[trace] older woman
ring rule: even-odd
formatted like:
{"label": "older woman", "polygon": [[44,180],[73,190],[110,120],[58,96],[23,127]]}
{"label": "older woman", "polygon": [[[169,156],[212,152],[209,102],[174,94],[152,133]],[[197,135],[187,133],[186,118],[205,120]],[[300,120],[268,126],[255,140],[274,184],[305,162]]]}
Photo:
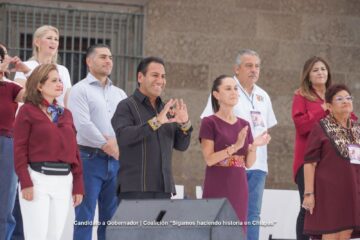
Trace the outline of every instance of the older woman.
{"label": "older woman", "polygon": [[351,114],[353,110],[352,98],[351,93],[345,85],[332,85],[326,91],[325,98],[330,114],[314,126],[309,136],[306,149],[304,169],[305,187],[303,206],[308,212],[306,214],[304,228],[304,233],[311,235],[322,235],[321,238],[325,240],[329,239],[334,240],[345,240],[351,237],[359,236],[360,232],[360,156],[355,154],[360,151],[360,125],[351,119]]}
{"label": "older woman", "polygon": [[20,59],[16,57],[12,57],[8,56],[6,47],[2,44],[0,44],[0,120],[0,239],[10,240],[15,226],[15,220],[12,214],[16,193],[17,179],[14,168],[13,157],[13,128],[17,106],[19,102],[23,100],[24,89],[20,86],[7,79],[6,78],[9,64],[12,63],[20,69],[24,67]]}
{"label": "older woman", "polygon": [[58,105],[56,99],[63,93],[63,87],[56,64],[42,64],[35,68],[26,83],[26,90],[25,103],[21,108],[16,119],[14,129],[14,151],[15,169],[20,181],[21,193],[20,203],[23,219],[25,240],[58,240],[62,235],[67,217],[69,207],[72,199],[74,207],[81,203],[84,192],[82,168],[77,147],[75,129],[70,111]]}
{"label": "older woman", "polygon": [[[244,222],[247,221],[247,216],[248,188],[245,168],[249,168],[254,164],[256,157],[256,147],[267,144],[270,140],[270,136],[266,132],[253,140],[249,124],[248,122],[235,116],[233,109],[238,101],[238,91],[236,81],[230,77],[223,75],[215,79],[212,89],[211,99],[213,110],[215,114],[202,119],[199,136],[201,143],[204,158],[207,165],[204,186],[203,198],[215,198],[226,197],[232,205],[240,221]],[[247,229],[244,225],[244,233]]]}
{"label": "older woman", "polygon": [[[59,35],[59,31],[55,26],[45,25],[40,27],[34,32],[33,37],[33,56],[28,61],[23,62],[28,66],[30,70],[25,74],[21,72],[17,72],[14,79],[23,86],[25,86],[26,79],[31,73],[34,68],[41,64],[47,64],[51,63],[56,64],[58,59]],[[64,89],[63,93],[57,98],[57,102],[62,106],[66,105],[68,91],[71,87],[71,82],[69,72],[65,66],[57,64],[57,69],[59,73],[61,79],[63,83]]]}
{"label": "older woman", "polygon": [[[327,115],[327,108],[324,100],[325,98],[325,91],[331,84],[331,75],[329,65],[322,57],[315,56],[308,59],[304,64],[301,79],[301,83],[300,88],[296,90],[293,98],[292,113],[292,118],[294,122],[296,131],[296,135],[294,147],[293,175],[296,183],[297,183],[300,196],[300,202],[303,202],[304,186],[304,179],[303,170],[305,146],[311,129],[318,121]],[[297,220],[296,231],[298,240],[309,240],[308,236],[303,235],[303,227],[305,214],[305,210],[300,207],[300,209]]]}

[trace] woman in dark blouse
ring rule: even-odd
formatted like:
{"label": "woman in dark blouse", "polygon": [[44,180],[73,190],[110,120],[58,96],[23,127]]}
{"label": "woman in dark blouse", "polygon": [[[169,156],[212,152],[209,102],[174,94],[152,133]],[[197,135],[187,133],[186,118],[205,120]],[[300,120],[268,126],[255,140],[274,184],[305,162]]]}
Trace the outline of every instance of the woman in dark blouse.
{"label": "woman in dark blouse", "polygon": [[58,105],[55,99],[63,93],[63,85],[61,81],[55,64],[42,64],[35,69],[26,82],[26,90],[25,103],[20,110],[15,122],[14,135],[14,151],[15,169],[20,181],[21,193],[20,204],[23,218],[25,239],[30,240],[36,240],[49,239],[53,240],[60,239],[66,222],[69,207],[72,201],[74,207],[80,204],[84,193],[82,169],[76,142],[76,133],[70,111]]}
{"label": "woman in dark blouse", "polygon": [[315,239],[334,240],[346,240],[352,237],[359,237],[360,231],[360,128],[359,124],[352,120],[351,115],[353,109],[351,93],[347,87],[343,85],[336,84],[329,87],[326,92],[325,98],[330,114],[314,126],[308,138],[304,160],[305,162],[304,167],[305,189],[303,206],[307,211],[305,218],[304,233],[315,236]]}
{"label": "woman in dark blouse", "polygon": [[[204,183],[204,187],[203,198],[217,198],[226,197],[233,207],[240,221],[244,223],[247,219],[248,196],[247,181],[245,168],[251,167],[255,161],[256,157],[256,147],[263,145],[268,144],[270,137],[266,132],[253,140],[249,124],[248,122],[235,116],[233,112],[233,107],[237,104],[239,96],[235,79],[221,74],[213,83],[211,100],[213,108],[215,114],[202,119],[199,136],[201,142],[203,155],[207,165]],[[243,230],[246,235],[246,228],[244,225]]]}

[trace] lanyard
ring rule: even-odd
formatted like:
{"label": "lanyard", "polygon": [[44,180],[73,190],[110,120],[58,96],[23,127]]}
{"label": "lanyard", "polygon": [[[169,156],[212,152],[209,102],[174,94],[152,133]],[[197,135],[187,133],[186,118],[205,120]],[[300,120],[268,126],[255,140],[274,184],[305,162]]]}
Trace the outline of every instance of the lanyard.
{"label": "lanyard", "polygon": [[244,94],[249,102],[251,103],[253,111],[254,109],[255,111],[255,108],[253,102],[254,94],[251,95],[251,99],[246,92],[241,88],[243,87],[240,87],[240,89]]}

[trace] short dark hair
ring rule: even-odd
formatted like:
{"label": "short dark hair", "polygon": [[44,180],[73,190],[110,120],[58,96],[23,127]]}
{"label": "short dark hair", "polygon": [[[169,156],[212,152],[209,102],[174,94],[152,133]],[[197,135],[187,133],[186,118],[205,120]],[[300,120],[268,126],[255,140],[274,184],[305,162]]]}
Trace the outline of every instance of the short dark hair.
{"label": "short dark hair", "polygon": [[218,112],[220,107],[219,104],[218,100],[214,97],[213,92],[216,91],[218,92],[219,90],[219,86],[222,84],[223,80],[224,79],[230,77],[231,76],[225,75],[224,74],[219,76],[213,81],[213,83],[211,91],[211,102],[213,110],[214,113]]}
{"label": "short dark hair", "polygon": [[[162,58],[158,57],[151,56],[143,59],[142,58],[141,62],[138,64],[136,77],[137,79],[140,72],[145,76],[147,72],[148,68],[148,67],[152,62],[160,64],[164,66],[165,69],[165,64]],[[140,86],[140,84],[137,80],[138,86]]]}
{"label": "short dark hair", "polygon": [[339,92],[344,90],[345,91],[349,93],[350,96],[351,94],[351,93],[349,89],[346,85],[342,84],[333,84],[327,89],[325,95],[325,99],[326,103],[332,103],[333,97]]}
{"label": "short dark hair", "polygon": [[163,65],[165,68],[165,65],[164,60],[159,57],[155,57],[151,56],[143,59],[141,61],[138,65],[137,70],[137,76],[140,72],[144,75],[146,75],[148,68],[149,64],[153,62]]}
{"label": "short dark hair", "polygon": [[105,44],[99,43],[100,44],[95,44],[90,46],[86,51],[86,58],[87,58],[96,51],[95,50],[95,49],[102,48],[106,48],[110,50],[111,50],[109,46]]}

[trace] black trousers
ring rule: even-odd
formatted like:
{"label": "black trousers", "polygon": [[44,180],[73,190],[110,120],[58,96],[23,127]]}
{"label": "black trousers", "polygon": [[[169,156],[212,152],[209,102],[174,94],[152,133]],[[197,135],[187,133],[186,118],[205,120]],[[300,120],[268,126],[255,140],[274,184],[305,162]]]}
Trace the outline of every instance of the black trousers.
{"label": "black trousers", "polygon": [[300,198],[300,208],[299,213],[297,218],[296,229],[297,240],[308,240],[310,239],[309,236],[303,234],[304,227],[304,223],[306,210],[303,207],[302,209],[302,204],[304,199],[303,194],[304,196],[304,167],[302,166],[297,172],[295,180],[298,187]]}

